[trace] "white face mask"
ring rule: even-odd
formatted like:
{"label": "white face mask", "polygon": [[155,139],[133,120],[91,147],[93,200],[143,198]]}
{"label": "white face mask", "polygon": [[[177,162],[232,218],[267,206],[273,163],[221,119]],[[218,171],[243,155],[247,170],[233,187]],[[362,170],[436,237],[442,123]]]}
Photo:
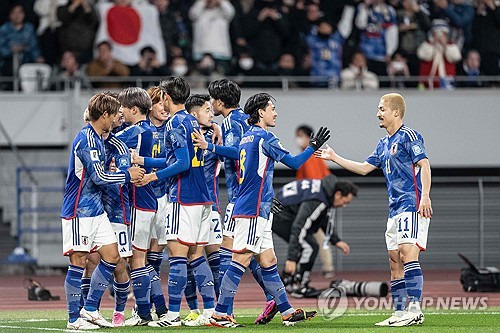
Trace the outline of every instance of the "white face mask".
{"label": "white face mask", "polygon": [[175,76],[183,76],[188,72],[188,68],[187,65],[177,65],[172,67],[172,71]]}
{"label": "white face mask", "polygon": [[296,144],[300,147],[302,148],[305,144],[306,143],[304,138],[302,137],[296,137],[295,140]]}
{"label": "white face mask", "polygon": [[254,62],[252,58],[243,58],[239,60],[239,65],[241,69],[245,70],[249,70],[254,66]]}

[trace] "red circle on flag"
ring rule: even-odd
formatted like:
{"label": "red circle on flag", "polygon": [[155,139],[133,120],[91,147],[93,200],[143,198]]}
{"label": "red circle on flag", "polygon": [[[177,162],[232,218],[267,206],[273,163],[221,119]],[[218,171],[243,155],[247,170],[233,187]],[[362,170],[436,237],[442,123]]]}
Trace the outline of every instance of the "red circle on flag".
{"label": "red circle on flag", "polygon": [[141,20],[139,15],[135,9],[131,7],[122,7],[114,6],[107,12],[107,26],[108,34],[113,42],[124,45],[130,45],[135,43],[139,40],[139,36],[141,29]]}

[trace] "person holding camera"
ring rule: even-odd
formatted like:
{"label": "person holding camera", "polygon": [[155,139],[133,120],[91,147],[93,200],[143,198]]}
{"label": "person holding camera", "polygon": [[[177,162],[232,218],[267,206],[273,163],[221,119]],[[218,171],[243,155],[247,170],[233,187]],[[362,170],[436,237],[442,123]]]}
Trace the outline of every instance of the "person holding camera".
{"label": "person holding camera", "polygon": [[[139,63],[131,67],[131,76],[156,76],[154,77],[166,76],[169,74],[168,69],[160,63],[158,59],[157,54],[155,50],[152,46],[147,46],[142,48],[140,54],[141,55]],[[143,81],[142,85],[145,88],[154,85],[155,81],[159,81],[157,80],[153,81]]]}

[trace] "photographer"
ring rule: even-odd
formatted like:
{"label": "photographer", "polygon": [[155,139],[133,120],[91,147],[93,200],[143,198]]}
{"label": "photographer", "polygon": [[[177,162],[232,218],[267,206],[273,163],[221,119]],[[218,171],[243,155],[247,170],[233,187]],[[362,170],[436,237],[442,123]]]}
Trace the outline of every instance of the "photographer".
{"label": "photographer", "polygon": [[[161,65],[157,57],[156,52],[152,46],[147,46],[142,49],[140,53],[141,57],[139,63],[131,67],[131,76],[165,76],[169,74],[167,68]],[[143,80],[143,87],[145,88],[154,85],[154,81],[148,82]]]}

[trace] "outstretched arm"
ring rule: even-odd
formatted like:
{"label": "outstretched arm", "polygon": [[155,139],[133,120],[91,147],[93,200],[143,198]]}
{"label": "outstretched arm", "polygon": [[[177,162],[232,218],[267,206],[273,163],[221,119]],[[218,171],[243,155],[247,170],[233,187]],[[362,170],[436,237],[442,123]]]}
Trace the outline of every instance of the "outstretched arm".
{"label": "outstretched arm", "polygon": [[326,148],[318,150],[315,154],[315,157],[320,158],[327,160],[330,160],[336,163],[340,166],[347,170],[361,175],[365,175],[371,172],[377,168],[366,161],[362,163],[346,159],[342,157],[335,153],[333,149],[326,144]]}

